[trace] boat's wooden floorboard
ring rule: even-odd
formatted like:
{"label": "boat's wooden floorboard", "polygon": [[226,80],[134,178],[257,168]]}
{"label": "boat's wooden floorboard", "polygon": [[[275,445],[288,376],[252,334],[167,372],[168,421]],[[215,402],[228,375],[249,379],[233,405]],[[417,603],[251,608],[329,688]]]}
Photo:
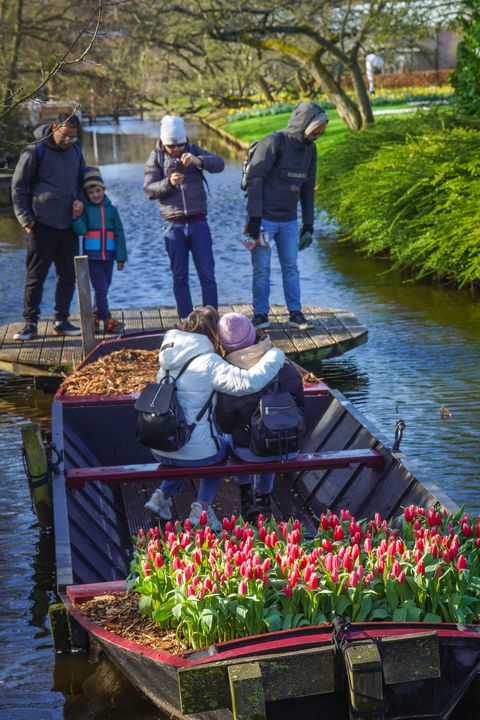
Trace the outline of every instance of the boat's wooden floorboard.
{"label": "boat's wooden floorboard", "polygon": [[[156,523],[156,518],[144,508],[144,504],[158,484],[155,480],[142,483],[122,483],[121,487],[130,535],[136,534],[139,528],[147,528]],[[276,479],[273,497],[273,503],[274,515],[277,520],[286,520],[290,517],[299,518],[305,526],[309,535],[314,535],[317,529],[317,525],[305,507],[300,497],[293,487],[287,475]],[[214,506],[218,518],[228,517],[239,514],[240,501],[238,488],[233,479],[228,478],[221,481]],[[185,480],[183,491],[175,498],[172,509],[173,520],[178,519],[182,520],[189,516],[190,505],[196,498],[196,482]]]}
{"label": "boat's wooden floorboard", "polygon": [[[353,314],[342,310],[309,306],[304,308],[305,314],[312,326],[308,330],[300,331],[288,327],[288,311],[284,305],[272,305],[270,311],[271,328],[269,332],[274,344],[282,349],[290,356],[300,356],[304,353],[312,353],[320,359],[339,355],[365,342],[367,338],[367,330]],[[53,374],[60,375],[68,372],[82,360],[82,346],[81,337],[56,337],[52,335],[53,325],[52,320],[41,320],[38,325],[38,339],[22,342],[13,339],[13,335],[23,327],[21,322],[0,326],[0,368],[21,374]],[[162,332],[180,323],[175,307],[154,307],[150,308],[121,308],[112,310],[113,315],[125,324],[125,335],[143,332]],[[220,305],[220,314],[235,311],[252,316],[253,308],[247,304]],[[70,320],[75,324],[79,325],[79,316],[73,312]],[[96,336],[99,341],[112,336],[101,333]]]}

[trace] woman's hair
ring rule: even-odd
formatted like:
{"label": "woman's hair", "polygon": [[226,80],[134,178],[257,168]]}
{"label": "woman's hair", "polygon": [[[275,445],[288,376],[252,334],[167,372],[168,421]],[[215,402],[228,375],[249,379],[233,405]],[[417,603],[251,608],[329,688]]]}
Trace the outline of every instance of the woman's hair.
{"label": "woman's hair", "polygon": [[219,317],[217,310],[211,306],[207,306],[193,310],[182,324],[180,328],[184,331],[201,334],[205,335],[212,342],[215,352],[222,354],[222,349],[217,330],[217,325]]}

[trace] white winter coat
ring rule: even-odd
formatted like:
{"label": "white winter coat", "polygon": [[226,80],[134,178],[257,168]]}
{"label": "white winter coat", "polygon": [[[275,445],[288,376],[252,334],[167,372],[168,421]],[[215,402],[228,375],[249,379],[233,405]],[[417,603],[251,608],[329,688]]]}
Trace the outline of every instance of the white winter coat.
{"label": "white winter coat", "polygon": [[[284,352],[277,348],[271,348],[250,370],[244,370],[234,366],[224,360],[216,353],[210,340],[204,335],[173,329],[166,332],[159,354],[160,369],[157,375],[157,382],[165,376],[167,369],[174,378],[186,362],[197,354],[201,356],[192,361],[177,383],[177,397],[189,423],[195,422],[196,417],[208,399],[213,390],[236,396],[248,395],[259,391],[274,379],[284,362]],[[155,450],[155,455],[188,460],[197,460],[214,455],[218,449],[218,445],[215,441],[216,433],[211,414],[207,411],[196,426],[189,441],[178,451],[169,453]]]}

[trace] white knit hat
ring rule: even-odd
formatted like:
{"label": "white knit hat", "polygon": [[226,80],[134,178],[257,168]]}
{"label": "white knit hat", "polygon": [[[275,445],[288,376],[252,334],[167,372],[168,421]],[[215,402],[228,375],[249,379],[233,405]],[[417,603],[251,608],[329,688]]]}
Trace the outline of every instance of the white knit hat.
{"label": "white knit hat", "polygon": [[163,145],[170,145],[186,143],[187,139],[186,132],[183,119],[178,116],[165,115],[162,119],[160,127],[160,139]]}

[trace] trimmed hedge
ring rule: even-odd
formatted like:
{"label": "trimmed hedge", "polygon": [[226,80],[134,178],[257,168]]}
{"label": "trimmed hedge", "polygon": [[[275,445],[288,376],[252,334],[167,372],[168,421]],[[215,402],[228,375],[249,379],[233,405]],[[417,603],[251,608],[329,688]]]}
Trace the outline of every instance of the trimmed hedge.
{"label": "trimmed hedge", "polygon": [[479,284],[480,276],[480,136],[477,129],[457,126],[454,116],[429,113],[374,126],[359,133],[351,134],[322,157],[318,170],[319,206],[326,209],[339,225],[341,239],[356,244],[365,253],[388,255],[396,267],[408,268],[416,279],[428,277],[462,286]]}

